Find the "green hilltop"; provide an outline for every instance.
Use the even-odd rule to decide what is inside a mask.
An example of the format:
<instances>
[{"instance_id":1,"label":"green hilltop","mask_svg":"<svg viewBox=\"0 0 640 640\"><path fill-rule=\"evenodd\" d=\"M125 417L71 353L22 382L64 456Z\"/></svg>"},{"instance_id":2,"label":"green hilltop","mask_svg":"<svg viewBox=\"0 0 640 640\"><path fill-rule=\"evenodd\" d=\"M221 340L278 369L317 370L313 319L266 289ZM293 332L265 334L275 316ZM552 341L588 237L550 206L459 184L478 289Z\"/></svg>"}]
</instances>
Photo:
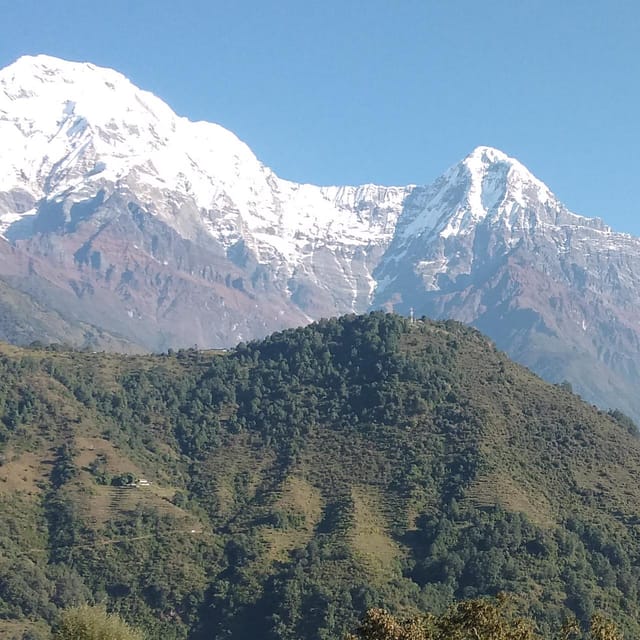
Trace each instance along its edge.
<instances>
[{"instance_id":1,"label":"green hilltop","mask_svg":"<svg viewBox=\"0 0 640 640\"><path fill-rule=\"evenodd\" d=\"M104 604L153 638L315 640L342 637L368 608L382 606L404 618L422 610L442 612L454 601L507 591L542 630L557 628L570 613L584 623L599 610L617 621L630 637L639 637L640 443L633 424L618 412L603 413L561 386L550 385L508 359L478 332L455 322L416 321L378 312L323 321L222 352L181 351L157 356L125 356L0 345L0 631L5 638L45 638L63 609L85 602Z\"/></svg>"}]
</instances>

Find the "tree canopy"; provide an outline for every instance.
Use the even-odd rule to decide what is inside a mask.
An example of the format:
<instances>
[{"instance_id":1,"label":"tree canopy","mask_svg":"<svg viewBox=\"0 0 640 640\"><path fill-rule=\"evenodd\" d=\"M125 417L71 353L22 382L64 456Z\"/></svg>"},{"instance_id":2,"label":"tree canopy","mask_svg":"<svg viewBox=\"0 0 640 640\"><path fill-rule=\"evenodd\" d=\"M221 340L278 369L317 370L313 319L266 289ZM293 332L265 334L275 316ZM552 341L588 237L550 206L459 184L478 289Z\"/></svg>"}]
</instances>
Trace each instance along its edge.
<instances>
[{"instance_id":1,"label":"tree canopy","mask_svg":"<svg viewBox=\"0 0 640 640\"><path fill-rule=\"evenodd\" d=\"M104 607L84 605L66 610L62 613L60 621L54 633L53 640L144 640L142 633L134 629L123 621L117 614L108 613Z\"/></svg>"},{"instance_id":2,"label":"tree canopy","mask_svg":"<svg viewBox=\"0 0 640 640\"><path fill-rule=\"evenodd\" d=\"M0 619L20 631L28 625L52 626L63 609L99 601L152 638L206 640L214 637L330 640L353 628L364 610L382 606L394 615L429 610L440 616L453 603L509 591L539 632L550 638L570 614L585 628L598 611L616 620L629 637L640 637L638 505L640 501L640 440L622 414L599 411L560 386L548 384L512 362L481 334L455 322L411 322L389 313L327 320L245 344L225 353L190 351L135 357L0 345Z\"/></svg>"}]
</instances>

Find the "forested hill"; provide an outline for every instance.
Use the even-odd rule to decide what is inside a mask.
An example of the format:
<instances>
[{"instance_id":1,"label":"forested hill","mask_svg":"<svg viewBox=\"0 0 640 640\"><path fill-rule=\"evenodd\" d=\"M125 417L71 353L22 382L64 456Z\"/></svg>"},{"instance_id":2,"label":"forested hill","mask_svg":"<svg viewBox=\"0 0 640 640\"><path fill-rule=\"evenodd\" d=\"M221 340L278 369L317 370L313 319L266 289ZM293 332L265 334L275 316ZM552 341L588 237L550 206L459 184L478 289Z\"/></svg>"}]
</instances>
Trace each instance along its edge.
<instances>
[{"instance_id":1,"label":"forested hill","mask_svg":"<svg viewBox=\"0 0 640 640\"><path fill-rule=\"evenodd\" d=\"M81 601L102 601L155 638L338 639L368 607L383 605L403 615L419 609L442 610L453 600L506 591L514 593L523 613L533 614L544 631L573 611L582 622L599 609L618 621L632 638L640 634L638 598L640 539L640 442L631 423L620 413L601 413L562 387L550 385L510 361L479 333L456 323L409 322L397 316L375 313L319 322L222 353L183 351L162 356L124 356L2 346L0 361L0 627L3 637L45 638L60 610Z\"/></svg>"}]
</instances>

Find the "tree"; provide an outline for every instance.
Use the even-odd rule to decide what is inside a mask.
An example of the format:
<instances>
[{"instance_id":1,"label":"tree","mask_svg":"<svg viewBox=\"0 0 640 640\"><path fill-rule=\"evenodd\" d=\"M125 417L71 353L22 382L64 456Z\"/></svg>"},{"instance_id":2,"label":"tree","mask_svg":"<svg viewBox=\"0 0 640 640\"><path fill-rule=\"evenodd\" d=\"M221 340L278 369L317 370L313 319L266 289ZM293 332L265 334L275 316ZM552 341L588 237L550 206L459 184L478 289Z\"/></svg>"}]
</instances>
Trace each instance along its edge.
<instances>
[{"instance_id":1,"label":"tree","mask_svg":"<svg viewBox=\"0 0 640 640\"><path fill-rule=\"evenodd\" d=\"M58 626L54 634L54 640L144 640L144 637L140 631L134 629L124 622L118 615L108 613L104 607L83 605L79 607L70 608L63 612Z\"/></svg>"},{"instance_id":2,"label":"tree","mask_svg":"<svg viewBox=\"0 0 640 640\"><path fill-rule=\"evenodd\" d=\"M494 600L486 599L478 599L459 602L450 607L444 614L437 616L430 614L416 617L407 621L399 621L387 611L380 609L372 609L368 611L354 634L347 636L347 640L544 640L535 630L534 624L531 620L517 616L514 611L512 599L504 594L499 594ZM584 636L575 622L564 625L556 637L560 640L624 640L615 624L597 615L591 619L590 632Z\"/></svg>"},{"instance_id":3,"label":"tree","mask_svg":"<svg viewBox=\"0 0 640 640\"><path fill-rule=\"evenodd\" d=\"M595 615L591 620L591 629L589 639L592 640L623 640L623 637L621 633L617 628L615 624L599 615Z\"/></svg>"}]
</instances>

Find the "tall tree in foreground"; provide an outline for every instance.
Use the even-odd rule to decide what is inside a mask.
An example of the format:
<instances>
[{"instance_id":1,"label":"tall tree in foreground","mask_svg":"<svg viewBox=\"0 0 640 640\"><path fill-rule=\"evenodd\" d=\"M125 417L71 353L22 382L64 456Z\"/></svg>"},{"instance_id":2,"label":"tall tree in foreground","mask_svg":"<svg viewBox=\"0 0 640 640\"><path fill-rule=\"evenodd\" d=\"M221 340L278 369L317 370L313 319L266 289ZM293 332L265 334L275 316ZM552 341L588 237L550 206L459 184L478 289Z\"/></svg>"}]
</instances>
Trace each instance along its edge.
<instances>
[{"instance_id":1,"label":"tall tree in foreground","mask_svg":"<svg viewBox=\"0 0 640 640\"><path fill-rule=\"evenodd\" d=\"M129 626L116 614L108 613L104 607L84 605L66 610L62 615L59 625L54 634L54 640L144 640L143 634Z\"/></svg>"}]
</instances>

